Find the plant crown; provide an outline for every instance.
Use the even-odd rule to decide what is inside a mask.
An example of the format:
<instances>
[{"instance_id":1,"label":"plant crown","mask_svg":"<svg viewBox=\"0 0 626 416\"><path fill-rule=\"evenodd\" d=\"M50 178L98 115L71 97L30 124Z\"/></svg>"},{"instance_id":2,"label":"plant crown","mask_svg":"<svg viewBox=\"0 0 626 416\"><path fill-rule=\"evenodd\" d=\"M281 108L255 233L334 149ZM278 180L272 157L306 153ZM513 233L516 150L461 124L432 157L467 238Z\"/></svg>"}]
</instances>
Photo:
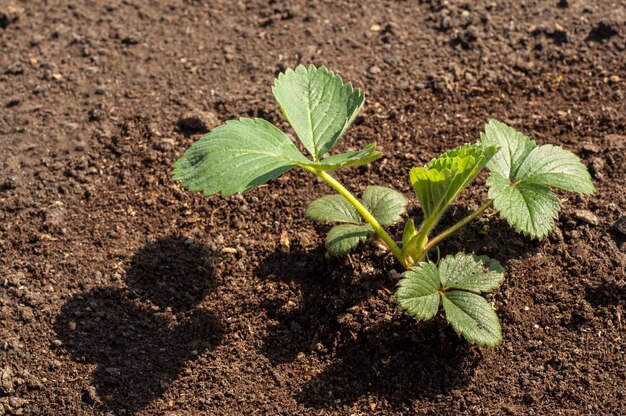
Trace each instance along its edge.
<instances>
[{"instance_id":1,"label":"plant crown","mask_svg":"<svg viewBox=\"0 0 626 416\"><path fill-rule=\"evenodd\" d=\"M244 118L229 121L209 132L192 145L174 165L173 179L189 190L202 192L206 195L244 193L296 167L302 168L320 177L339 193L313 200L304 215L312 220L339 224L330 229L325 241L328 255L344 255L357 248L360 243L376 236L382 240L405 270L400 279L396 296L399 305L418 320L432 319L442 305L446 318L454 330L470 342L486 346L496 346L502 339L500 323L494 309L481 294L495 290L504 280L504 270L498 262L483 256L461 253L444 257L435 263L427 255L444 239L492 207L518 231L531 238L543 238L554 225L560 208L558 198L553 189L592 194L594 189L589 173L578 157L569 151L553 145L539 145L521 133L496 120L489 120L477 143L464 145L445 153L422 167L410 169L409 177L423 214L423 220L419 228L412 217L407 220L400 243L391 237L382 226L398 223L406 212L409 202L399 191L379 186L368 186L359 200L329 173L334 170L367 164L382 156L371 143L360 150L332 155L328 153L357 116L364 103L364 95L326 68L311 66L285 70L276 78L272 91L283 113L310 157L305 156L285 133L266 120ZM481 207L460 221L436 235L430 235L444 213L457 196L485 167L489 170L487 199Z\"/></svg>"}]
</instances>

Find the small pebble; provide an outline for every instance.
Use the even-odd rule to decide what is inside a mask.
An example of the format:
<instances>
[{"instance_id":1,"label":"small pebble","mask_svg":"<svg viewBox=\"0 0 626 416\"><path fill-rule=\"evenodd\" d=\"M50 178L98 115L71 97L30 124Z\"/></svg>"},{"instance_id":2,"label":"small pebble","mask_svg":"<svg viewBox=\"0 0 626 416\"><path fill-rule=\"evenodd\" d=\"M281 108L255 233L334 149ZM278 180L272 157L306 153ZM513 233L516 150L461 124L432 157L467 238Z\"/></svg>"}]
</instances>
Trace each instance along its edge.
<instances>
[{"instance_id":1,"label":"small pebble","mask_svg":"<svg viewBox=\"0 0 626 416\"><path fill-rule=\"evenodd\" d=\"M590 225L594 225L594 226L599 224L599 220L597 216L591 212L587 210L576 210L574 213L574 217L578 220L582 222Z\"/></svg>"},{"instance_id":2,"label":"small pebble","mask_svg":"<svg viewBox=\"0 0 626 416\"><path fill-rule=\"evenodd\" d=\"M615 231L623 236L626 236L626 215L622 215L613 223L612 228Z\"/></svg>"},{"instance_id":3,"label":"small pebble","mask_svg":"<svg viewBox=\"0 0 626 416\"><path fill-rule=\"evenodd\" d=\"M382 71L378 66L374 65L370 67L369 70L370 73L376 75L376 74L380 74Z\"/></svg>"},{"instance_id":4,"label":"small pebble","mask_svg":"<svg viewBox=\"0 0 626 416\"><path fill-rule=\"evenodd\" d=\"M201 133L205 133L211 130L220 124L220 121L216 114L211 112L197 111L193 111L183 115L178 121L177 124L180 130L188 134Z\"/></svg>"}]
</instances>

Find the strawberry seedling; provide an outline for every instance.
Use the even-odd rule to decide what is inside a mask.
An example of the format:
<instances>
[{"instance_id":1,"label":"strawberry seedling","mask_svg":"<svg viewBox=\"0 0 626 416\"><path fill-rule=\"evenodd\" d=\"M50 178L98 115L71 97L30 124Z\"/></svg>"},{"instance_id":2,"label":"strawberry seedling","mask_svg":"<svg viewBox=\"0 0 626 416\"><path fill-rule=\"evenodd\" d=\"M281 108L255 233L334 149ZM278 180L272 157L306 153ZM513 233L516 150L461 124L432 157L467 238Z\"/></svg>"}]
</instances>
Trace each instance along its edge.
<instances>
[{"instance_id":1,"label":"strawberry seedling","mask_svg":"<svg viewBox=\"0 0 626 416\"><path fill-rule=\"evenodd\" d=\"M492 307L482 295L497 288L504 280L504 271L497 261L481 256L461 253L447 256L435 263L427 256L443 240L492 207L518 231L532 238L543 238L554 225L560 208L554 188L592 195L594 188L589 173L578 157L568 151L553 145L539 146L521 133L495 120L489 121L477 143L464 145L449 151L422 167L411 168L409 177L424 216L420 227L411 218L407 220L400 242L391 237L383 227L401 221L409 202L400 192L380 186L369 186L359 200L329 173L335 170L367 164L382 156L373 143L358 151L327 155L356 117L365 102L362 93L325 68L298 66L279 75L274 84L273 93L281 109L309 156L303 155L284 132L265 120L244 118L229 121L213 130L194 143L174 165L173 179L191 191L200 191L206 195L244 193L296 167L304 169L321 178L339 193L320 198L309 205L305 216L316 221L340 223L331 229L325 241L329 255L344 255L357 248L360 243L375 236L382 240L404 269L396 296L401 307L418 320L426 320L434 317L442 304L447 319L457 333L477 345L496 346L502 339L499 320ZM481 207L454 225L433 236L432 232L446 210L456 197L486 167L489 171L488 198Z\"/></svg>"}]
</instances>

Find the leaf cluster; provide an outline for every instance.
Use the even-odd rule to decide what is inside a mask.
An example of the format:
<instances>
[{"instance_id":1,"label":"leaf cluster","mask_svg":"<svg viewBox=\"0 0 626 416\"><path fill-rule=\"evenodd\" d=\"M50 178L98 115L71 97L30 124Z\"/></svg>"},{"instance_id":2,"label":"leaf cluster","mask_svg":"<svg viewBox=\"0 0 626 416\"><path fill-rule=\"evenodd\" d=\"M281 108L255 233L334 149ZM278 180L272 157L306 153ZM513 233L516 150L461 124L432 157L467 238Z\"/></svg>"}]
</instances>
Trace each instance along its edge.
<instances>
[{"instance_id":1,"label":"leaf cluster","mask_svg":"<svg viewBox=\"0 0 626 416\"><path fill-rule=\"evenodd\" d=\"M593 194L594 187L587 169L576 155L558 146L541 145L501 122L489 120L477 143L463 145L447 152L420 167L413 167L408 175L424 217L419 226L412 217L407 219L401 241L397 241L382 227L400 222L410 202L396 190L379 186L368 186L359 200L328 173L334 170L367 164L382 156L371 143L360 150L331 155L329 153L357 116L364 103L364 95L326 68L312 66L285 70L276 80L272 90L280 109L295 132L299 142L295 144L287 134L265 120L244 118L229 121L213 130L194 143L174 165L173 179L189 190L202 192L206 195L244 193L296 167L302 168L325 180L338 194L325 196L311 203L305 214L308 219L339 224L331 228L325 240L328 255L345 255L373 236L379 236L405 269L398 286L397 298L401 307L418 320L431 319L443 307L447 320L458 334L479 345L494 346L501 341L500 323L493 309L481 295L498 287L504 278L503 269L496 261L470 254L448 255L435 264L428 259L428 253L441 241L475 218L491 206L519 232L532 238L543 238L553 226L560 208L559 200L553 189ZM476 212L436 235L431 235L448 207L484 168L488 169L488 199Z\"/></svg>"},{"instance_id":2,"label":"leaf cluster","mask_svg":"<svg viewBox=\"0 0 626 416\"><path fill-rule=\"evenodd\" d=\"M356 209L344 196L338 194L323 197L310 204L305 213L305 217L314 221L327 222L336 222L343 223L330 229L325 241L328 254L336 256L345 255L357 247L359 243L375 235L375 231L370 224L365 223L363 218ZM370 186L364 191L362 203L381 225L391 225L400 221L409 201L400 193L392 189L379 186Z\"/></svg>"},{"instance_id":3,"label":"leaf cluster","mask_svg":"<svg viewBox=\"0 0 626 416\"><path fill-rule=\"evenodd\" d=\"M438 265L431 262L422 262L403 273L396 296L400 305L411 315L420 320L430 320L438 311L441 302L448 321L457 333L473 343L486 346L496 346L501 340L501 330L498 318L491 306L480 294L490 292L501 284L504 278L504 270L498 262L486 257L459 253L454 256L448 256L441 260Z\"/></svg>"}]
</instances>

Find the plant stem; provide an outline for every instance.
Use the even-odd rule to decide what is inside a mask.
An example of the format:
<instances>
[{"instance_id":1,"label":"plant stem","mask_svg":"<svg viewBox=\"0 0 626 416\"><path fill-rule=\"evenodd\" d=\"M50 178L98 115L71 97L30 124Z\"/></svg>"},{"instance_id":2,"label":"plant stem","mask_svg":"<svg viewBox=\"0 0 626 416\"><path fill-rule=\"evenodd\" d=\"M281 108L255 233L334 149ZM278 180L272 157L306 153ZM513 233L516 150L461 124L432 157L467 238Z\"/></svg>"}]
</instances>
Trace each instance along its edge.
<instances>
[{"instance_id":1,"label":"plant stem","mask_svg":"<svg viewBox=\"0 0 626 416\"><path fill-rule=\"evenodd\" d=\"M375 232L384 242L404 268L407 268L406 260L402 252L402 251L394 241L375 218L359 200L339 182L324 170L319 170L313 167L305 166L301 166L318 176L326 182L353 205L362 217L371 225Z\"/></svg>"},{"instance_id":2,"label":"plant stem","mask_svg":"<svg viewBox=\"0 0 626 416\"><path fill-rule=\"evenodd\" d=\"M455 224L442 232L438 235L428 241L423 250L419 255L416 262L423 261L429 251L442 241L479 216L488 208L492 206L494 200L489 200L478 209Z\"/></svg>"}]
</instances>

